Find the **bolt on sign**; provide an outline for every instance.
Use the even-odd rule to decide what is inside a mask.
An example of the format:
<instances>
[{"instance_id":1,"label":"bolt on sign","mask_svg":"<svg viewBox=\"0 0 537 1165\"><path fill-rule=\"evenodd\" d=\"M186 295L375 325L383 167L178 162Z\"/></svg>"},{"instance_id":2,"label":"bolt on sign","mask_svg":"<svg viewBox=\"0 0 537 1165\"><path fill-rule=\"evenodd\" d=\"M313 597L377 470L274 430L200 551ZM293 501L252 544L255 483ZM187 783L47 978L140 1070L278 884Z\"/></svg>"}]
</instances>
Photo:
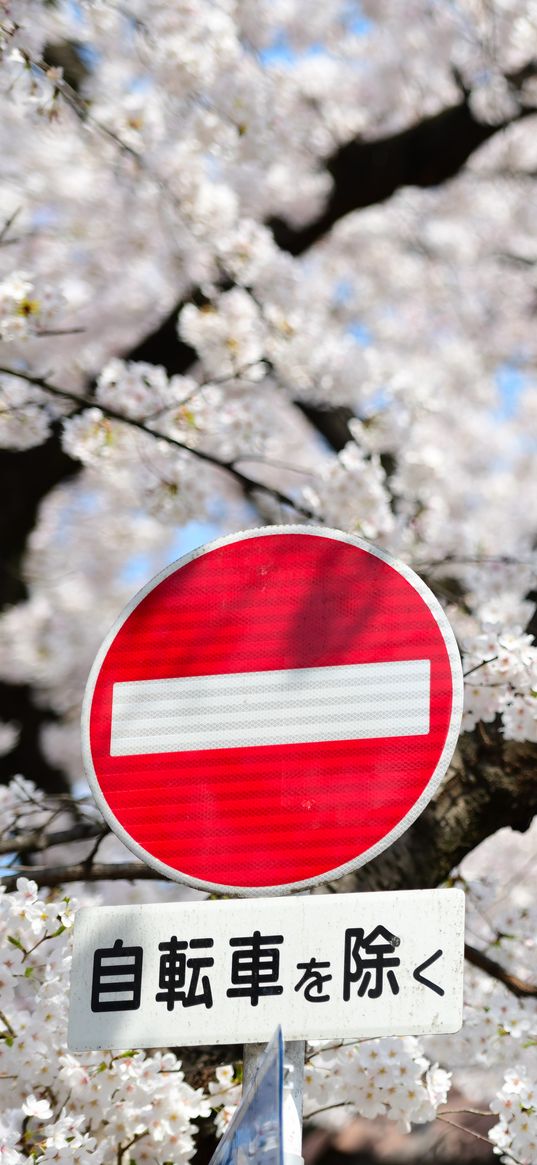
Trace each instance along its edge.
<instances>
[{"instance_id":1,"label":"bolt on sign","mask_svg":"<svg viewBox=\"0 0 537 1165\"><path fill-rule=\"evenodd\" d=\"M82 909L77 916L68 1040L72 1050L249 1042L267 1041L279 1023L290 1040L452 1032L461 1027L464 944L464 893L456 889L250 899Z\"/></svg>"},{"instance_id":2,"label":"bolt on sign","mask_svg":"<svg viewBox=\"0 0 537 1165\"><path fill-rule=\"evenodd\" d=\"M99 651L88 682L83 708L83 750L88 777L99 807L113 830L137 856L166 876L206 890L243 895L275 894L336 878L374 858L402 834L429 802L447 769L458 737L462 707L462 676L458 650L444 612L430 590L412 570L359 538L315 527L285 526L243 532L214 542L172 564L142 589L121 615ZM208 949L195 957L213 958Z\"/></svg>"}]
</instances>

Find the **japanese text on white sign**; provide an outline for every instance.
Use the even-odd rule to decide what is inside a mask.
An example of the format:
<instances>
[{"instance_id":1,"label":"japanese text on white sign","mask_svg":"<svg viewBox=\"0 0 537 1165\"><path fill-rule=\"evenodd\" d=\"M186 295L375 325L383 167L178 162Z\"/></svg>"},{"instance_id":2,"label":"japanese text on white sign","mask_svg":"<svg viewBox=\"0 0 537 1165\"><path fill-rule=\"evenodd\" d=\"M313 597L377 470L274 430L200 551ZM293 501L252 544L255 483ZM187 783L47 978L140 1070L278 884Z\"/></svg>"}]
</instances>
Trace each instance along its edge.
<instances>
[{"instance_id":1,"label":"japanese text on white sign","mask_svg":"<svg viewBox=\"0 0 537 1165\"><path fill-rule=\"evenodd\" d=\"M69 1040L73 1050L263 1041L280 1022L287 1039L315 1039L388 1034L411 1034L455 1031L461 1026L464 896L457 890L422 891L114 907L82 910L76 921Z\"/></svg>"}]
</instances>

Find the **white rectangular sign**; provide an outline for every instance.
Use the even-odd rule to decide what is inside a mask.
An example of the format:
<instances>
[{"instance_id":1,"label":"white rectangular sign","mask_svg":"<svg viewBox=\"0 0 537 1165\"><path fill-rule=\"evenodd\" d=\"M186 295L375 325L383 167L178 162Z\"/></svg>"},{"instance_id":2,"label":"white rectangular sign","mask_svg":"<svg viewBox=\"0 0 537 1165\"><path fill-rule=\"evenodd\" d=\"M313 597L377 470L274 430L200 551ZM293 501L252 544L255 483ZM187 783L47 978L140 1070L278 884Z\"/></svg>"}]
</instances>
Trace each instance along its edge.
<instances>
[{"instance_id":1,"label":"white rectangular sign","mask_svg":"<svg viewBox=\"0 0 537 1165\"><path fill-rule=\"evenodd\" d=\"M464 896L461 890L414 891L247 899L90 908L79 911L75 924L68 1045L74 1051L267 1041L280 1023L286 1039L294 1040L453 1032L461 1027L464 944Z\"/></svg>"}]
</instances>

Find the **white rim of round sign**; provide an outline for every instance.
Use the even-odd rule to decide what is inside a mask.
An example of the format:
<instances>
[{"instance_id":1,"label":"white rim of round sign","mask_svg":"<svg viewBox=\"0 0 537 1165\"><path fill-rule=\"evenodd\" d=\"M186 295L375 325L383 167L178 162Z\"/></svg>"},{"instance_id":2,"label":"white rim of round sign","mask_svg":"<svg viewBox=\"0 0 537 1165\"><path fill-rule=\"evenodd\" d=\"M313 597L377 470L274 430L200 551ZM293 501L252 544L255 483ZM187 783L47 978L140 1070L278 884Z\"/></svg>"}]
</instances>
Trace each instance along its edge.
<instances>
[{"instance_id":1,"label":"white rim of round sign","mask_svg":"<svg viewBox=\"0 0 537 1165\"><path fill-rule=\"evenodd\" d=\"M397 840L414 822L432 798L447 770L459 736L463 705L463 677L460 656L454 634L441 605L427 585L410 567L361 538L332 529L299 525L262 527L240 532L217 539L194 550L167 566L137 592L123 610L101 645L90 671L84 695L81 720L82 732L82 754L89 785L101 813L116 835L134 855L165 877L203 891L255 897L307 890L321 883L335 879L360 868L375 858ZM94 690L101 667L111 645L127 619L145 597L170 575L189 563L222 547L249 539L273 535L299 534L343 542L362 550L383 561L405 579L417 592L431 612L441 632L450 664L453 691L450 721L443 749L431 778L409 811L388 834L363 853L342 865L301 881L270 886L236 886L202 880L167 865L149 853L129 835L111 810L102 792L93 763L90 740L90 719Z\"/></svg>"}]
</instances>

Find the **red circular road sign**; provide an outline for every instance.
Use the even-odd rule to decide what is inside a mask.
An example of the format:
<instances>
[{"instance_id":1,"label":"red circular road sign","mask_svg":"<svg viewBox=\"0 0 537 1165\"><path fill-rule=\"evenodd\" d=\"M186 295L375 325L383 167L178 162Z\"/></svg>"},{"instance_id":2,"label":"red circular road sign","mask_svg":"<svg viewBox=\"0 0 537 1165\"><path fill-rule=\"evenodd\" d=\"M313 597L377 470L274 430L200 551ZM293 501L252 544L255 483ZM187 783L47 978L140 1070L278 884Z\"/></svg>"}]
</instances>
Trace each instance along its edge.
<instances>
[{"instance_id":1,"label":"red circular road sign","mask_svg":"<svg viewBox=\"0 0 537 1165\"><path fill-rule=\"evenodd\" d=\"M431 798L447 768L457 740L462 706L462 674L456 643L442 608L424 583L408 567L358 538L323 529L286 526L243 532L212 543L172 564L139 592L123 612L100 649L88 681L83 710L83 748L90 783L106 820L132 851L167 876L205 889L254 894L309 886L358 867L382 851L410 825Z\"/></svg>"}]
</instances>

